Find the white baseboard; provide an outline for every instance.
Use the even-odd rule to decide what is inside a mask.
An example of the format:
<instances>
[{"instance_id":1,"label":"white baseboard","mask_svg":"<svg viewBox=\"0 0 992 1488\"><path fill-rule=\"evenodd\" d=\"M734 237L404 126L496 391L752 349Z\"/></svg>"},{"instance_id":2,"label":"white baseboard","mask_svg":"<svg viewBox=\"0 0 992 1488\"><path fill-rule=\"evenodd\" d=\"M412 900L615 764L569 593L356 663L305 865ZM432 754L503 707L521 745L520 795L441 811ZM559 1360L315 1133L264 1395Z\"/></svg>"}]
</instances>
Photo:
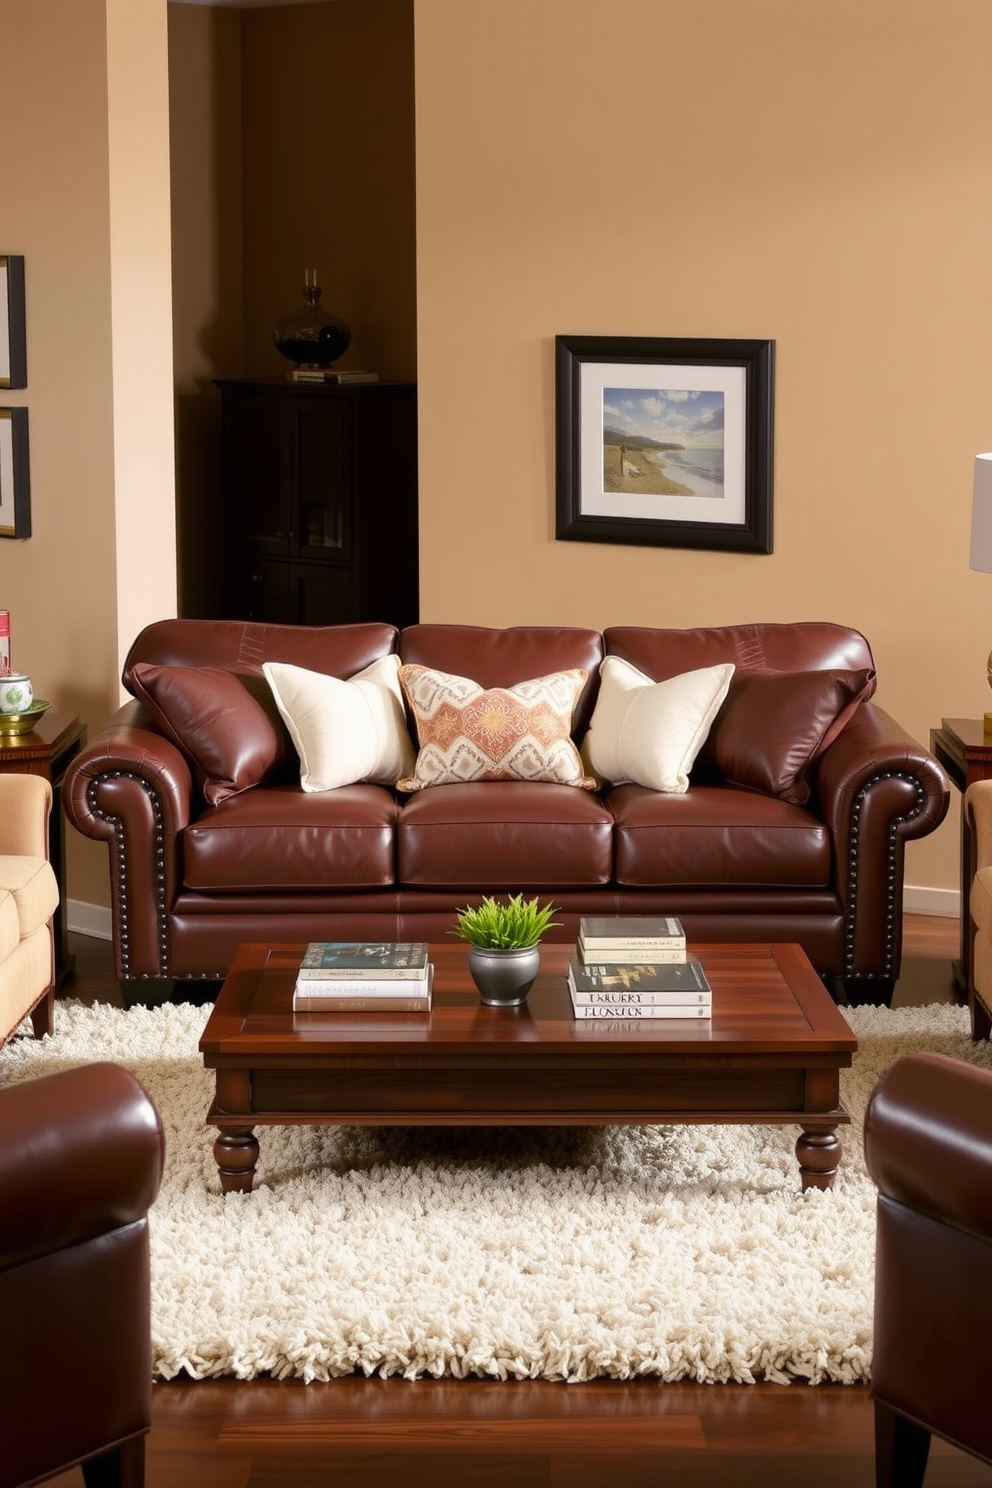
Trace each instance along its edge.
<instances>
[{"instance_id":1,"label":"white baseboard","mask_svg":"<svg viewBox=\"0 0 992 1488\"><path fill-rule=\"evenodd\" d=\"M938 917L959 918L961 894L956 890L905 885L903 903L905 912ZM69 899L66 908L67 923L69 930L108 941L112 939L111 912L109 908Z\"/></svg>"},{"instance_id":2,"label":"white baseboard","mask_svg":"<svg viewBox=\"0 0 992 1488\"><path fill-rule=\"evenodd\" d=\"M81 901L70 899L66 901L66 922L68 930L107 941L112 940L112 927L111 910L107 907L91 904Z\"/></svg>"},{"instance_id":3,"label":"white baseboard","mask_svg":"<svg viewBox=\"0 0 992 1488\"><path fill-rule=\"evenodd\" d=\"M923 886L904 885L903 904L904 912L938 917L959 918L961 911L961 895L959 890L934 888Z\"/></svg>"}]
</instances>

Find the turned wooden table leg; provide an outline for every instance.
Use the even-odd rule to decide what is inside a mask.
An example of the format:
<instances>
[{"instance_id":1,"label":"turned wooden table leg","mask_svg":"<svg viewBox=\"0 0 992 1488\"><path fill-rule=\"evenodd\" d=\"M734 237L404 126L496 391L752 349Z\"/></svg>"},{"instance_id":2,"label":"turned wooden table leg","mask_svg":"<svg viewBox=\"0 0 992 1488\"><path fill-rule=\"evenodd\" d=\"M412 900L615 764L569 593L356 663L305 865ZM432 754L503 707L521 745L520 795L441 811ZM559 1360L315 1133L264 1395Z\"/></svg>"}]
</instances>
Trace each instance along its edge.
<instances>
[{"instance_id":1,"label":"turned wooden table leg","mask_svg":"<svg viewBox=\"0 0 992 1488\"><path fill-rule=\"evenodd\" d=\"M843 1146L836 1133L836 1127L804 1126L796 1143L795 1151L800 1167L802 1190L814 1187L824 1190L832 1188L843 1153Z\"/></svg>"},{"instance_id":2,"label":"turned wooden table leg","mask_svg":"<svg viewBox=\"0 0 992 1488\"><path fill-rule=\"evenodd\" d=\"M218 1169L223 1192L251 1192L259 1153L259 1145L251 1126L234 1130L221 1131L215 1141L213 1150Z\"/></svg>"}]
</instances>

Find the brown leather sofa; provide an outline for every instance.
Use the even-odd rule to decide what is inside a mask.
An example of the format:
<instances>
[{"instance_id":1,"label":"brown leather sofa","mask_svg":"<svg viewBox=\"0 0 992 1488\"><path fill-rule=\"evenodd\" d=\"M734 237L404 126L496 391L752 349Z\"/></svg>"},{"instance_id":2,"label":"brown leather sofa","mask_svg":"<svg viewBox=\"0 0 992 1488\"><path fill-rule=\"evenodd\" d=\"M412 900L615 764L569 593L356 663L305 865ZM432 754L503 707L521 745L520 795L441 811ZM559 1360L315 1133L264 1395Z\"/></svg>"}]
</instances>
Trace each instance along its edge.
<instances>
[{"instance_id":1,"label":"brown leather sofa","mask_svg":"<svg viewBox=\"0 0 992 1488\"><path fill-rule=\"evenodd\" d=\"M902 1057L883 1076L869 1101L864 1130L866 1160L878 1189L873 1350L871 1390L875 1409L877 1488L917 1488L923 1483L932 1433L992 1464L992 1425L985 1374L985 1351L992 1317L992 1072L939 1054L921 1053Z\"/></svg>"},{"instance_id":2,"label":"brown leather sofa","mask_svg":"<svg viewBox=\"0 0 992 1488\"><path fill-rule=\"evenodd\" d=\"M939 764L869 697L875 676L871 649L861 633L829 623L759 624L698 630L417 625L401 631L375 623L320 628L169 619L145 628L125 659L123 684L135 695L72 762L63 791L68 819L80 832L109 846L116 971L128 997L159 995L155 981L223 978L240 942L357 938L444 939L456 908L487 892L526 891L555 901L561 940L574 938L584 913L675 913L693 941L794 941L803 945L817 970L861 1000L887 1000L900 965L904 843L933 831L948 810L949 784ZM503 688L565 668L582 668L588 675L572 716L572 738L581 742L593 714L604 656L621 657L655 683L730 661L736 668L731 689L683 794L668 794L630 782L593 791L528 780L445 784L404 796L384 784L355 783L315 794L301 790L298 758L285 737L272 746L271 696L261 673L262 662L276 660L346 679L392 651L408 661ZM869 679L862 699L827 732L799 775L800 790L777 791L781 762L810 728L809 693L828 674ZM208 685L182 725L157 715L138 676L151 667L161 677ZM270 744L224 702L233 676L252 698L257 722L268 697Z\"/></svg>"},{"instance_id":3,"label":"brown leather sofa","mask_svg":"<svg viewBox=\"0 0 992 1488\"><path fill-rule=\"evenodd\" d=\"M137 1080L118 1064L94 1063L0 1089L0 1313L3 1319L0 1383L4 1425L0 1459L0 1488L21 1488L81 1463L86 1488L142 1488L145 1436L150 1426L152 1385L148 1213L162 1180L163 1134L157 1110Z\"/></svg>"}]
</instances>

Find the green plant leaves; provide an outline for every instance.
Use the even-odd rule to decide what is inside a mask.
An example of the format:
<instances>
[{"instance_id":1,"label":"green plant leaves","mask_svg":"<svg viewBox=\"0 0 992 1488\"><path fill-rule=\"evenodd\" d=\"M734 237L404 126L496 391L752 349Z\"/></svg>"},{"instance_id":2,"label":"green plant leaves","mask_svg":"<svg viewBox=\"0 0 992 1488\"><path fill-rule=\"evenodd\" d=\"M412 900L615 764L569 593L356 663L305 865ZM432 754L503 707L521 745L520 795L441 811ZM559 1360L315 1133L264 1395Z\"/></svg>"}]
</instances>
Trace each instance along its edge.
<instances>
[{"instance_id":1,"label":"green plant leaves","mask_svg":"<svg viewBox=\"0 0 992 1488\"><path fill-rule=\"evenodd\" d=\"M539 905L537 897L524 901L522 894L515 894L503 902L487 895L477 907L466 907L457 911L457 926L451 933L475 946L498 949L512 949L534 946L550 927L560 924L551 919L556 910L553 904Z\"/></svg>"}]
</instances>

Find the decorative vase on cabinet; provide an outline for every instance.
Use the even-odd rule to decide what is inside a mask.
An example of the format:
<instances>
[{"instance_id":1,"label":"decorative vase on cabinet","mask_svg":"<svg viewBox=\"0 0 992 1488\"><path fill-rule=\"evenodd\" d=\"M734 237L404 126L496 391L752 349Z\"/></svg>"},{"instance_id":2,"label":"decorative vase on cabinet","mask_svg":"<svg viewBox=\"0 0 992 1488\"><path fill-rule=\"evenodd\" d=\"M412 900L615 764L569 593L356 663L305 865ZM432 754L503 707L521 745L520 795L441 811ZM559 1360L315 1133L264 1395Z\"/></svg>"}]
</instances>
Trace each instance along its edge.
<instances>
[{"instance_id":1,"label":"decorative vase on cabinet","mask_svg":"<svg viewBox=\"0 0 992 1488\"><path fill-rule=\"evenodd\" d=\"M327 311L320 303L322 290L317 281L316 269L307 269L304 275L304 305L294 313L279 321L274 329L274 341L278 350L297 366L327 369L347 350L351 340L351 332L347 322Z\"/></svg>"},{"instance_id":2,"label":"decorative vase on cabinet","mask_svg":"<svg viewBox=\"0 0 992 1488\"><path fill-rule=\"evenodd\" d=\"M384 382L363 385L303 384L278 378L218 380L222 398L224 537L224 612L227 617L275 623L330 624L379 619L402 627L419 619L416 385Z\"/></svg>"}]
</instances>

